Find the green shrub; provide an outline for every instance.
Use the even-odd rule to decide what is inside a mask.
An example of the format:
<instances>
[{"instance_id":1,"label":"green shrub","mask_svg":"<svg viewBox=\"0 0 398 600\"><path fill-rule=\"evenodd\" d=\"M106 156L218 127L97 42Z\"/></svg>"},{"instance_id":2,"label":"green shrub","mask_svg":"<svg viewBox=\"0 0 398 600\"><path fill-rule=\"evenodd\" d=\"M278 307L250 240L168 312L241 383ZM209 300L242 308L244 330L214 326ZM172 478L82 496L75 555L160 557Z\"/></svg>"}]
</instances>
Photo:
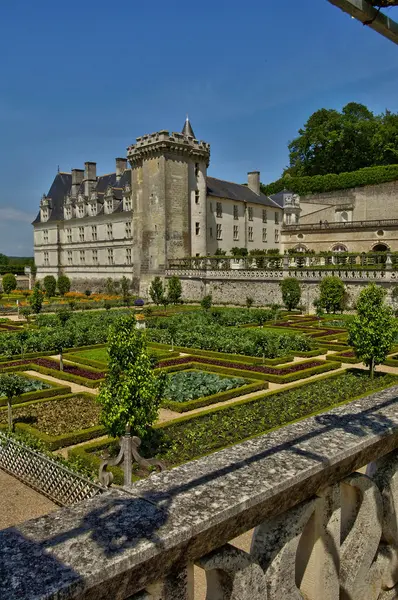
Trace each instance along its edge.
<instances>
[{"instance_id":1,"label":"green shrub","mask_svg":"<svg viewBox=\"0 0 398 600\"><path fill-rule=\"evenodd\" d=\"M207 310L208 310L211 308L212 304L212 295L210 294L205 296L204 296L201 301L201 305L202 309Z\"/></svg>"},{"instance_id":2,"label":"green shrub","mask_svg":"<svg viewBox=\"0 0 398 600\"><path fill-rule=\"evenodd\" d=\"M49 276L44 277L43 284L44 289L47 296L48 297L50 298L55 296L57 284L55 277L51 275L47 275Z\"/></svg>"},{"instance_id":3,"label":"green shrub","mask_svg":"<svg viewBox=\"0 0 398 600\"><path fill-rule=\"evenodd\" d=\"M60 295L63 296L70 291L71 285L70 279L66 276L65 275L61 275L58 279L57 284L58 290Z\"/></svg>"},{"instance_id":4,"label":"green shrub","mask_svg":"<svg viewBox=\"0 0 398 600\"><path fill-rule=\"evenodd\" d=\"M3 291L8 295L14 290L16 289L17 283L16 277L12 273L8 273L4 275L2 279L2 283Z\"/></svg>"},{"instance_id":5,"label":"green shrub","mask_svg":"<svg viewBox=\"0 0 398 600\"><path fill-rule=\"evenodd\" d=\"M296 278L290 277L283 280L280 284L282 295L283 302L286 308L290 311L296 309L300 302L301 294L301 287L299 282Z\"/></svg>"},{"instance_id":6,"label":"green shrub","mask_svg":"<svg viewBox=\"0 0 398 600\"><path fill-rule=\"evenodd\" d=\"M320 291L319 306L325 309L328 313L332 312L334 313L344 308L343 303L345 291L345 287L343 281L338 277L332 276L328 276L323 278L319 286Z\"/></svg>"}]
</instances>

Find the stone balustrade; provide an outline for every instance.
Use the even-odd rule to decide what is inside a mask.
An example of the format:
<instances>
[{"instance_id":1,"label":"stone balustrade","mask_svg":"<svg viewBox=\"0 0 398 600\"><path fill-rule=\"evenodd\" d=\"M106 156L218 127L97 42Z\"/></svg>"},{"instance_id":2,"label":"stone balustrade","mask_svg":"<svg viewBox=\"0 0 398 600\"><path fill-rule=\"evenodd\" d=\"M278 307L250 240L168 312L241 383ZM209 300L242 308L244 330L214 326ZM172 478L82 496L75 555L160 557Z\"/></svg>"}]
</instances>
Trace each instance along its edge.
<instances>
[{"instance_id":1,"label":"stone balustrade","mask_svg":"<svg viewBox=\"0 0 398 600\"><path fill-rule=\"evenodd\" d=\"M206 572L208 600L388 600L398 597L398 386L363 398L168 471L153 475L122 490L113 490L79 504L0 532L0 599L7 600L192 600L194 596L194 565ZM253 529L251 548L246 551L237 548L229 541Z\"/></svg>"}]
</instances>

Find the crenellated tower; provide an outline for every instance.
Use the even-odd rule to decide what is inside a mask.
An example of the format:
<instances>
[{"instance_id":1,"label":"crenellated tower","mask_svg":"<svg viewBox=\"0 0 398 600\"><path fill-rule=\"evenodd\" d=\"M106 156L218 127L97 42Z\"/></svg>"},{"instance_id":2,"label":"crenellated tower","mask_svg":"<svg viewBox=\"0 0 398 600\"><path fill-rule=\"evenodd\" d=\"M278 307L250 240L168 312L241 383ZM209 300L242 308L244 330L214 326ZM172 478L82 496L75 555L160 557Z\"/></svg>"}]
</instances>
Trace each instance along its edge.
<instances>
[{"instance_id":1,"label":"crenellated tower","mask_svg":"<svg viewBox=\"0 0 398 600\"><path fill-rule=\"evenodd\" d=\"M206 255L206 179L210 156L210 145L195 138L190 122L187 117L182 133L170 133L164 130L137 138L136 143L128 148L127 156L132 168L133 234L134 243L133 250L134 278L137 285L140 280L151 279L154 274L163 273L169 259L182 258L187 256Z\"/></svg>"}]
</instances>

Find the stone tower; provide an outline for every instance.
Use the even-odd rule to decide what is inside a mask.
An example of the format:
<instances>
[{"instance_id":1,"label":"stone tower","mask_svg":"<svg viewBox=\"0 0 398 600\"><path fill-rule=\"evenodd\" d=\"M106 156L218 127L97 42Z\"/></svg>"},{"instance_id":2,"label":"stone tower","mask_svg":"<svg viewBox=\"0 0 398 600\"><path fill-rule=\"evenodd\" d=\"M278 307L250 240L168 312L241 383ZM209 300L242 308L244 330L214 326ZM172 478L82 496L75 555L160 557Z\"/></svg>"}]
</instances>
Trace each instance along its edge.
<instances>
[{"instance_id":1,"label":"stone tower","mask_svg":"<svg viewBox=\"0 0 398 600\"><path fill-rule=\"evenodd\" d=\"M133 241L134 287L142 292L154 275L163 273L169 259L206 254L206 183L207 169L210 158L210 145L195 138L190 122L187 117L182 133L170 133L164 130L137 138L136 143L128 148L127 156L132 168Z\"/></svg>"}]
</instances>

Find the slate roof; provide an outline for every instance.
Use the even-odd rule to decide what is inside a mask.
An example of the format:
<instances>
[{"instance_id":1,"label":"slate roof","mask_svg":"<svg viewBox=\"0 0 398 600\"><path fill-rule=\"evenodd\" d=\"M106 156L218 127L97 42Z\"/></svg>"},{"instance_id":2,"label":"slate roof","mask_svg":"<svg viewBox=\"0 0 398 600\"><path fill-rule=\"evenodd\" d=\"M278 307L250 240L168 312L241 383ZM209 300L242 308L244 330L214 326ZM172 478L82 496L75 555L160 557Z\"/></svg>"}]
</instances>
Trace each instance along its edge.
<instances>
[{"instance_id":1,"label":"slate roof","mask_svg":"<svg viewBox=\"0 0 398 600\"><path fill-rule=\"evenodd\" d=\"M290 190L285 189L269 197L275 202L282 208L284 207L284 195L287 194L291 194L295 193Z\"/></svg>"},{"instance_id":2,"label":"slate roof","mask_svg":"<svg viewBox=\"0 0 398 600\"><path fill-rule=\"evenodd\" d=\"M207 177L207 195L239 201L241 201L258 204L265 206L275 207L280 208L279 204L275 202L269 197L261 193L258 195L248 188L247 186L211 177Z\"/></svg>"},{"instance_id":3,"label":"slate roof","mask_svg":"<svg viewBox=\"0 0 398 600\"><path fill-rule=\"evenodd\" d=\"M61 172L56 175L48 193L47 197L51 198L52 206L49 221L56 221L65 219L63 211L65 198L71 191L72 181L72 177L71 173L65 173ZM114 187L114 197L119 200L122 200L122 190L127 184L131 184L131 169L126 169L118 182L116 182L116 173L112 173L97 177L97 183L95 189L98 195L98 202L103 204L103 198L106 191L109 186ZM40 210L33 223L40 223ZM84 182L79 187L79 193L84 194ZM119 207L115 210L118 212L121 207ZM102 208L98 213L101 214Z\"/></svg>"}]
</instances>

